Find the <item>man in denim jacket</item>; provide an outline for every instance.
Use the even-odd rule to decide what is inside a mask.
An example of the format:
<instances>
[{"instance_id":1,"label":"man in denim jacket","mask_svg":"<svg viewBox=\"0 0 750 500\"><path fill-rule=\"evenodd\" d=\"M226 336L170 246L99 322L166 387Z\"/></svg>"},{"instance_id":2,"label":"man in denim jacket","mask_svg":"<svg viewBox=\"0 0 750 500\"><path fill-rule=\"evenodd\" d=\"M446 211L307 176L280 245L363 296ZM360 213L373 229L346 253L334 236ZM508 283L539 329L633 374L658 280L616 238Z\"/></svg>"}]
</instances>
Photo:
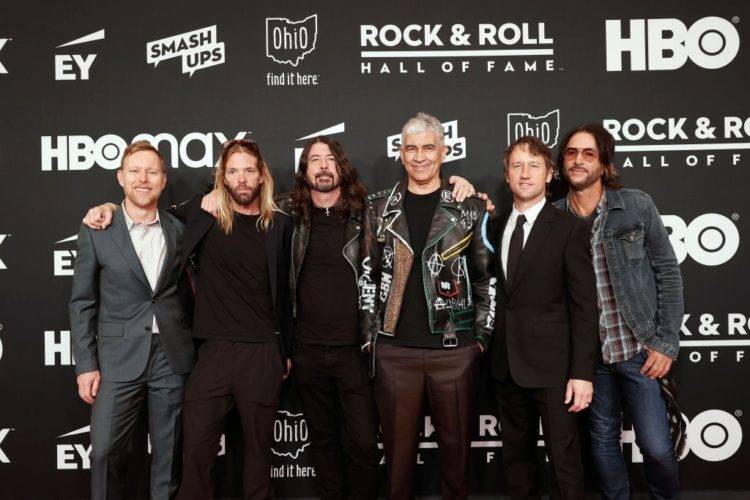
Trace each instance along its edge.
<instances>
[{"instance_id":1,"label":"man in denim jacket","mask_svg":"<svg viewBox=\"0 0 750 500\"><path fill-rule=\"evenodd\" d=\"M660 380L668 374L678 352L680 328L684 310L681 273L665 227L650 196L638 190L621 188L614 165L614 139L604 128L595 123L573 129L561 143L558 165L570 189L568 195L555 203L558 208L571 211L591 224L591 247L596 277L600 313L599 326L601 353L597 362L590 416L592 456L602 493L606 499L630 499L628 474L620 446L622 409L626 408L632 418L638 446L643 454L646 476L652 496L659 499L676 498L679 490L677 459L670 434L667 403L662 393Z\"/></svg>"}]
</instances>

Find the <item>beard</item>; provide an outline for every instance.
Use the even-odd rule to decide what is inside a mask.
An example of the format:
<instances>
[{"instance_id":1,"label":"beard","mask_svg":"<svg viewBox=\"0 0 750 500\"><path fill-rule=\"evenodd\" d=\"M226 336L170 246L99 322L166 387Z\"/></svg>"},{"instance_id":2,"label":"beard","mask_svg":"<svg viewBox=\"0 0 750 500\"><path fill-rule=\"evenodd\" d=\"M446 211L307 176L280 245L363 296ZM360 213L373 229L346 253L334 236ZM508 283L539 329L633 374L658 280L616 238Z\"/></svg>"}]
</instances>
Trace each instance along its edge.
<instances>
[{"instance_id":1,"label":"beard","mask_svg":"<svg viewBox=\"0 0 750 500\"><path fill-rule=\"evenodd\" d=\"M325 193L332 191L340 186L340 182L336 180L332 174L328 173L319 173L311 180L307 178L307 183L310 189L320 192Z\"/></svg>"},{"instance_id":2,"label":"beard","mask_svg":"<svg viewBox=\"0 0 750 500\"><path fill-rule=\"evenodd\" d=\"M243 192L238 192L238 188L230 188L227 186L229 193L231 197L238 205L243 206L247 206L252 204L256 199L259 193L258 192L257 186L243 186L248 190Z\"/></svg>"},{"instance_id":3,"label":"beard","mask_svg":"<svg viewBox=\"0 0 750 500\"><path fill-rule=\"evenodd\" d=\"M572 190L576 191L580 191L585 189L591 186L597 182L601 177L601 172L588 172L585 178L572 181L568 174L568 169L563 169L563 175L568 184Z\"/></svg>"}]
</instances>

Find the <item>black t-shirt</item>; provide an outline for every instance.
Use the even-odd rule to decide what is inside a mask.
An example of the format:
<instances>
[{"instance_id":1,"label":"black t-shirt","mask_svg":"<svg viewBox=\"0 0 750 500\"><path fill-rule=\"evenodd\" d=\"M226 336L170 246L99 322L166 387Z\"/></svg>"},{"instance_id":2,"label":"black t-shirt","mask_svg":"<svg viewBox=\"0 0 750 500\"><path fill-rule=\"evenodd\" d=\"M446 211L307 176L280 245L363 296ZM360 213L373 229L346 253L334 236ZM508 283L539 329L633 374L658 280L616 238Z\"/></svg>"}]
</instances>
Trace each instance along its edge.
<instances>
[{"instance_id":1,"label":"black t-shirt","mask_svg":"<svg viewBox=\"0 0 750 500\"><path fill-rule=\"evenodd\" d=\"M295 334L296 338L302 342L323 345L359 345L358 324L358 294L355 271L343 254L346 234L346 221L331 209L328 216L325 209L313 208L308 243L300 274L298 288L298 311Z\"/></svg>"},{"instance_id":2,"label":"black t-shirt","mask_svg":"<svg viewBox=\"0 0 750 500\"><path fill-rule=\"evenodd\" d=\"M258 216L243 215L235 212L232 232L227 235L215 223L204 238L201 246L198 268L194 326L194 337L253 342L276 341L274 315L269 278L265 232L257 227Z\"/></svg>"},{"instance_id":3,"label":"black t-shirt","mask_svg":"<svg viewBox=\"0 0 750 500\"><path fill-rule=\"evenodd\" d=\"M410 243L414 253L414 261L406 284L400 313L394 337L380 336L382 340L402 346L424 348L443 348L442 335L430 333L429 316L423 281L422 264L422 255L430 228L433 215L440 198L440 189L425 195L419 195L406 191L403 206L409 230ZM456 332L459 339L459 345L467 345L468 337L460 332Z\"/></svg>"}]
</instances>

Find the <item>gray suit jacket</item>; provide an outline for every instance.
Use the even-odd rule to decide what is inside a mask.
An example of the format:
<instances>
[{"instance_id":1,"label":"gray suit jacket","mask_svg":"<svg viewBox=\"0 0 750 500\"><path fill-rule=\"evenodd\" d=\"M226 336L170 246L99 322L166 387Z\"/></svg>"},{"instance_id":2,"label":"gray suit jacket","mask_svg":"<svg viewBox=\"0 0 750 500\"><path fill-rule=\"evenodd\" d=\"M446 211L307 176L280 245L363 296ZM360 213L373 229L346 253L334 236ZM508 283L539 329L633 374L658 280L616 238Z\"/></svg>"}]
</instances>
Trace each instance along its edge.
<instances>
[{"instance_id":1,"label":"gray suit jacket","mask_svg":"<svg viewBox=\"0 0 750 500\"><path fill-rule=\"evenodd\" d=\"M91 230L83 224L79 231L70 309L71 332L77 374L99 369L103 381L133 381L143 373L150 355L152 318L155 313L165 354L171 368L177 374L187 374L195 363L195 351L190 329L177 289L180 267L181 244L184 225L169 213L160 210L159 215L166 242L166 254L156 288L152 290L133 247L122 210L116 210L111 226L105 230Z\"/></svg>"}]
</instances>

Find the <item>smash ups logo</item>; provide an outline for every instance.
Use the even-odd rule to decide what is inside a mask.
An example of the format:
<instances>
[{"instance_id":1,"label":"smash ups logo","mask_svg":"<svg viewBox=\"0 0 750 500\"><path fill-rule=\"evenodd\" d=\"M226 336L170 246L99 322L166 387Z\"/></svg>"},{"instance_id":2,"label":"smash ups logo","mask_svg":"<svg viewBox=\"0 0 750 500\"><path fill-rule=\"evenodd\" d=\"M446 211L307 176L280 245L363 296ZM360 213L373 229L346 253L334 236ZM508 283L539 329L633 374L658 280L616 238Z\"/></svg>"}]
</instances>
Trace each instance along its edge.
<instances>
[{"instance_id":1,"label":"smash ups logo","mask_svg":"<svg viewBox=\"0 0 750 500\"><path fill-rule=\"evenodd\" d=\"M146 47L148 64L154 64L155 68L161 61L181 56L183 74L188 73L192 76L195 71L225 63L225 43L217 41L217 26L214 25L169 37L147 43Z\"/></svg>"},{"instance_id":2,"label":"smash ups logo","mask_svg":"<svg viewBox=\"0 0 750 500\"><path fill-rule=\"evenodd\" d=\"M560 117L559 108L544 115L536 116L526 113L508 113L507 118L507 144L509 145L521 137L526 136L533 136L539 139L552 149L556 144L558 139L560 124Z\"/></svg>"},{"instance_id":3,"label":"smash ups logo","mask_svg":"<svg viewBox=\"0 0 750 500\"><path fill-rule=\"evenodd\" d=\"M281 64L288 64L294 67L316 48L318 22L317 13L299 21L292 21L286 18L278 17L266 19L266 56L270 58L275 62Z\"/></svg>"}]
</instances>

